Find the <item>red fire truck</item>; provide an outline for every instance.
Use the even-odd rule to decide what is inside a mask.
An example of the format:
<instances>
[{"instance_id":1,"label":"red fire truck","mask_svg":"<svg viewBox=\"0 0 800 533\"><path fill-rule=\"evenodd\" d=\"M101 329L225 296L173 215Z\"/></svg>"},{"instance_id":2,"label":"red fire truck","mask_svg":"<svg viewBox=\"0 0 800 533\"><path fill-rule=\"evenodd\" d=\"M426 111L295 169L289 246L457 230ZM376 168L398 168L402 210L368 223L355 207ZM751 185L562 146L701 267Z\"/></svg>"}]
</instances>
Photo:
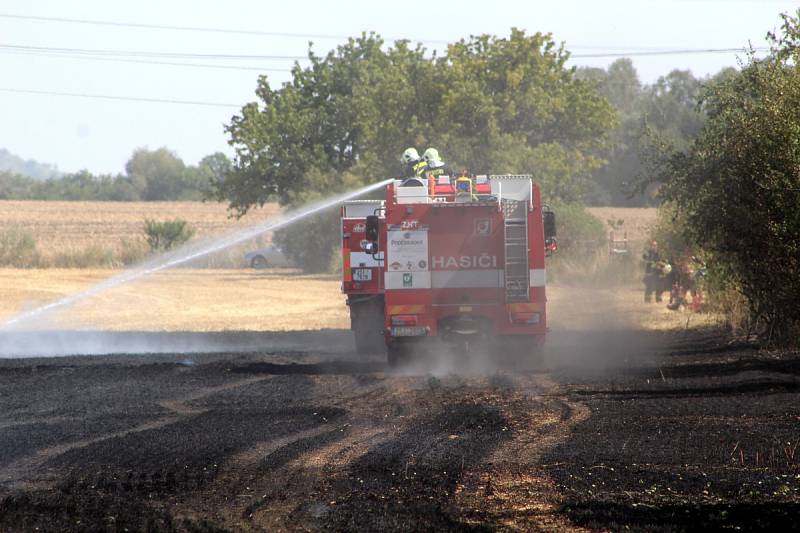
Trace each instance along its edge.
<instances>
[{"instance_id":1,"label":"red fire truck","mask_svg":"<svg viewBox=\"0 0 800 533\"><path fill-rule=\"evenodd\" d=\"M342 209L343 269L343 291L347 297L357 347L362 353L387 348L390 364L397 364L408 358L425 339L437 337L446 342L465 345L484 340L515 345L516 350L533 351L542 344L546 331L545 256L556 250L554 213L542 204L539 188L528 175L480 175L474 176L415 178L396 180L387 186L385 200L348 201Z\"/></svg>"}]
</instances>

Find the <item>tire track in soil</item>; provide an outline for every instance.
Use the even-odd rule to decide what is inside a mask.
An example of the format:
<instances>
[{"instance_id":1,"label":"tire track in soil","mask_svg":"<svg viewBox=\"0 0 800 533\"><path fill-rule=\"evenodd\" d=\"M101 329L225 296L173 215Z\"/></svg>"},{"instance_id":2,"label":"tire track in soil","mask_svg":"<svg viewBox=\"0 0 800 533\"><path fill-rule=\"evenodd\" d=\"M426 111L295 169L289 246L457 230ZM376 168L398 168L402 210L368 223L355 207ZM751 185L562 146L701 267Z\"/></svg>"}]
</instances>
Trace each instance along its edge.
<instances>
[{"instance_id":1,"label":"tire track in soil","mask_svg":"<svg viewBox=\"0 0 800 533\"><path fill-rule=\"evenodd\" d=\"M201 512L207 495L193 498L182 515L197 518L198 514L225 526L270 530L321 528L344 529L386 529L423 528L455 529L485 526L524 530L576 530L558 511L561 500L546 472L537 466L545 453L566 439L572 427L589 417L589 409L582 403L562 400L559 385L543 374L527 374L510 378L504 391L491 377L456 377L454 383L444 383L440 389L427 387L428 376L387 377L387 384L333 402L349 409L344 425L318 427L242 453L229 464L231 478L219 477L216 493L223 484L246 486L248 493L205 508L225 509L224 513ZM489 445L489 452L472 444L493 440L505 429L498 427L474 428L458 414L460 409L469 404L478 409L466 409L466 414L498 414L498 419L513 426L508 438ZM304 440L320 440L275 469L269 468L269 456ZM414 468L432 474L440 466L460 472L435 480L419 479ZM393 507L421 510L421 520L408 522L406 513ZM242 458L259 472L242 481ZM419 491L426 501L415 500L414 491ZM267 453L260 465L252 460ZM378 500L377 513L370 507ZM444 490L428 490L430 484ZM325 440L337 431L342 435ZM466 443L462 450L459 441L462 437ZM454 461L453 457L460 451L465 452ZM449 430L464 432L450 435Z\"/></svg>"},{"instance_id":2,"label":"tire track in soil","mask_svg":"<svg viewBox=\"0 0 800 533\"><path fill-rule=\"evenodd\" d=\"M8 465L0 474L0 486L13 490L17 489L28 490L47 488L58 479L58 472L44 472L34 475L48 461L67 452L92 445L109 439L161 428L177 422L186 417L199 414L207 410L191 408L188 403L209 396L269 379L271 376L257 376L212 387L205 387L171 400L163 400L155 403L171 413L155 420L134 426L130 428L107 433L93 437L43 448Z\"/></svg>"},{"instance_id":3,"label":"tire track in soil","mask_svg":"<svg viewBox=\"0 0 800 533\"><path fill-rule=\"evenodd\" d=\"M378 382L358 386L357 391L343 396L325 393L313 398L314 403L347 410L344 420L289 434L281 438L260 442L232 457L223 464L214 480L202 490L171 501L170 507L175 516L197 523L211 522L237 528L245 524L247 528L292 529L296 527L295 520L286 520L295 513L298 503L308 501L317 491L316 485L326 476L327 472L353 460L385 437L385 430L372 425L365 420L376 417L364 416L365 406L393 401L408 390L403 386L386 387L386 375L373 375ZM313 376L316 382L334 379L326 376ZM226 500L223 506L219 502L220 497Z\"/></svg>"},{"instance_id":4,"label":"tire track in soil","mask_svg":"<svg viewBox=\"0 0 800 533\"><path fill-rule=\"evenodd\" d=\"M487 524L511 531L585 531L571 523L560 511L564 500L555 483L541 464L544 456L551 450L568 439L572 428L589 418L591 411L584 403L562 399L563 389L545 374L520 376L514 382L515 387L534 401L542 402L542 412L525 418L525 423L516 429L513 439L491 455L480 470L468 473L457 488L456 501L463 510L466 523L477 525Z\"/></svg>"}]
</instances>

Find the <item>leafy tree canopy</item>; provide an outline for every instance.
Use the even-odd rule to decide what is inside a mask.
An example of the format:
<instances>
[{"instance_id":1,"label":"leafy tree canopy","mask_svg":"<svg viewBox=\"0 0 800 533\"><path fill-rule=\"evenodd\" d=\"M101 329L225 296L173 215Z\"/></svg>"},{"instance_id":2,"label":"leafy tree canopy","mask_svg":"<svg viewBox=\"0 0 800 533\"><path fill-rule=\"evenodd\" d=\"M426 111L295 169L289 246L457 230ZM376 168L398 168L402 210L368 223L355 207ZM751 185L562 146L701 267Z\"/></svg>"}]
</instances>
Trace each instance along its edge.
<instances>
[{"instance_id":1,"label":"leafy tree canopy","mask_svg":"<svg viewBox=\"0 0 800 533\"><path fill-rule=\"evenodd\" d=\"M738 288L748 300L755 315L768 325L771 337L786 340L796 337L800 323L800 276L800 170L800 15L799 10L795 16L785 15L781 35L772 35L772 53L761 61L752 55L739 75L726 74L707 88L702 103L708 119L699 136L683 150L666 140L661 144L661 156L654 161L653 176L663 183L662 195L674 202L687 223L690 238L712 254L714 266L729 286Z\"/></svg>"},{"instance_id":2,"label":"leafy tree canopy","mask_svg":"<svg viewBox=\"0 0 800 533\"><path fill-rule=\"evenodd\" d=\"M240 212L275 199L290 205L303 200L306 189L328 190L380 180L400 173L399 155L407 146L436 146L447 162L473 172L534 173L548 196L571 200L580 199L592 170L601 166L607 131L616 123L613 109L591 82L575 78L573 69L564 67L569 55L548 35L513 30L507 39L480 35L451 45L443 57L427 57L425 49L400 40L388 48L377 34L362 35L320 58L310 51L308 68L294 67L292 81L274 90L265 76L259 79L256 93L260 101L247 104L227 127L236 154L233 171L215 184L218 196Z\"/></svg>"}]
</instances>

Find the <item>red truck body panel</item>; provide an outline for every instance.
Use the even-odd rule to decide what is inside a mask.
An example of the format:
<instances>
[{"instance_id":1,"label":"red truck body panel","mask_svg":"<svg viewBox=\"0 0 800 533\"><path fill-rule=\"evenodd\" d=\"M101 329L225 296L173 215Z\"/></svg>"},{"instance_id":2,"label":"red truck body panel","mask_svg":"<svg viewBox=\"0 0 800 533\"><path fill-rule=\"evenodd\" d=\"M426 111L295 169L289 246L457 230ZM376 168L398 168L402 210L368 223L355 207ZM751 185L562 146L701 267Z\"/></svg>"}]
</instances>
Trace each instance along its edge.
<instances>
[{"instance_id":1,"label":"red truck body panel","mask_svg":"<svg viewBox=\"0 0 800 533\"><path fill-rule=\"evenodd\" d=\"M364 262L366 238L366 216L358 218L355 210L348 214L343 208L343 289L349 300L370 295L382 298L385 339L390 346L396 338L413 336L424 337L479 334L494 337L517 336L543 338L547 330L545 279L545 241L543 229L543 208L539 188L526 176L493 176L478 183L472 178L468 194L459 196L456 183L444 183L442 179L419 180L408 186L399 179L387 186L385 202L374 211L380 218L378 250L373 262ZM353 272L365 268L372 270L369 281ZM508 192L508 197L503 197L503 186Z\"/></svg>"}]
</instances>

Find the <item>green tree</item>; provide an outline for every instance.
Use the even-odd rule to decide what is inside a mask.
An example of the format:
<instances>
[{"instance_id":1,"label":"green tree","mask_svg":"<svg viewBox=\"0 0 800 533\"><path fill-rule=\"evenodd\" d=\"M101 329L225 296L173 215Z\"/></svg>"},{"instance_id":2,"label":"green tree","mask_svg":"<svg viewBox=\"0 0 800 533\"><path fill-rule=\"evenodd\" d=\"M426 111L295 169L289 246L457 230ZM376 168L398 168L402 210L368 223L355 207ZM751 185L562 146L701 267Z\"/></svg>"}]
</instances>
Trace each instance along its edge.
<instances>
[{"instance_id":1,"label":"green tree","mask_svg":"<svg viewBox=\"0 0 800 533\"><path fill-rule=\"evenodd\" d=\"M663 184L663 196L673 201L686 221L690 239L710 252L715 271L732 287L737 287L747 299L755 316L766 324L773 339L789 340L796 337L800 323L800 276L800 188L800 38L798 17L784 16L783 35L772 36L773 50L769 57L760 61L752 54L739 76L727 75L707 89L703 104L709 118L699 137L682 151L665 140L661 147L664 155L656 161L654 172Z\"/></svg>"},{"instance_id":2,"label":"green tree","mask_svg":"<svg viewBox=\"0 0 800 533\"><path fill-rule=\"evenodd\" d=\"M400 174L399 155L406 146L435 146L456 169L467 168L473 172L535 173L548 197L575 201L584 194L592 170L601 166L607 130L614 124L614 110L590 82L578 79L565 65L569 54L554 43L551 36L513 30L509 38L475 37L450 45L444 57L427 57L425 49L401 40L388 48L376 34L353 39L321 58L309 51L309 67L294 66L292 82L273 90L266 77L259 78L256 93L261 103L248 103L226 128L236 153L233 169L215 182L215 194L240 213L274 199L292 207L309 199L309 191L333 192ZM337 242L334 225L323 242L328 244L327 257Z\"/></svg>"},{"instance_id":3,"label":"green tree","mask_svg":"<svg viewBox=\"0 0 800 533\"><path fill-rule=\"evenodd\" d=\"M186 167L182 160L173 152L164 147L152 151L145 148L136 149L126 164L125 168L128 178L139 193L142 199L147 201L158 200L171 200L176 199L181 191Z\"/></svg>"},{"instance_id":4,"label":"green tree","mask_svg":"<svg viewBox=\"0 0 800 533\"><path fill-rule=\"evenodd\" d=\"M674 70L658 79L653 85L642 85L630 59L624 58L613 62L607 70L591 68L579 69L578 76L597 84L598 89L616 108L619 118L618 126L611 132L609 148L604 154L608 164L593 171L593 186L584 197L590 204L639 205L658 202L653 195L654 189L633 194L644 170L641 157L642 152L647 150L649 137L654 135L667 140L679 148L685 148L699 132L705 120L704 110L699 104L700 96L704 86L718 81L736 70L727 68L712 79L696 78L690 71Z\"/></svg>"}]
</instances>

